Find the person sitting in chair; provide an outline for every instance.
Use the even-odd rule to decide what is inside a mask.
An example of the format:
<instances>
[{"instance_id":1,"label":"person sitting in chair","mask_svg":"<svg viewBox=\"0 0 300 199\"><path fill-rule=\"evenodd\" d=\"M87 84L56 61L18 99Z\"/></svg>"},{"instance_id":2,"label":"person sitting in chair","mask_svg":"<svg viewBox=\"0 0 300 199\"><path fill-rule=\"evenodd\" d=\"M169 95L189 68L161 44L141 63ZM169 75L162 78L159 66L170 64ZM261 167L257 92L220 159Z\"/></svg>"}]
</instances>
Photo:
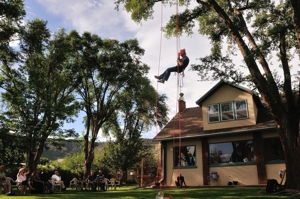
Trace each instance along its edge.
<instances>
[{"instance_id":1,"label":"person sitting in chair","mask_svg":"<svg viewBox=\"0 0 300 199\"><path fill-rule=\"evenodd\" d=\"M54 171L56 172L52 175L52 179L53 177L55 179L55 183L60 184L63 191L67 189L66 188L63 181L62 180L60 175L58 171Z\"/></svg>"},{"instance_id":2,"label":"person sitting in chair","mask_svg":"<svg viewBox=\"0 0 300 199\"><path fill-rule=\"evenodd\" d=\"M80 172L79 171L76 177L75 177L77 180L78 186L79 184L81 189L80 189L82 192L84 185L86 187L85 184L85 182L83 178L83 174ZM86 188L84 189L87 190Z\"/></svg>"},{"instance_id":3,"label":"person sitting in chair","mask_svg":"<svg viewBox=\"0 0 300 199\"><path fill-rule=\"evenodd\" d=\"M7 193L5 194L10 196L14 194L12 193L11 192L11 184L9 183L7 183L6 178L5 169L4 165L1 165L0 168L0 186L2 186L3 187L5 192Z\"/></svg>"},{"instance_id":4,"label":"person sitting in chair","mask_svg":"<svg viewBox=\"0 0 300 199\"><path fill-rule=\"evenodd\" d=\"M49 193L53 193L52 187L52 183L48 181L51 179L51 176L46 169L47 168L43 168L40 177L46 187L48 188L49 192Z\"/></svg>"},{"instance_id":5,"label":"person sitting in chair","mask_svg":"<svg viewBox=\"0 0 300 199\"><path fill-rule=\"evenodd\" d=\"M177 176L177 181L175 181L176 187L179 188L177 187L182 187L184 183L184 186L186 186L186 184L184 178L180 173L178 177Z\"/></svg>"},{"instance_id":6,"label":"person sitting in chair","mask_svg":"<svg viewBox=\"0 0 300 199\"><path fill-rule=\"evenodd\" d=\"M28 176L30 172L29 171L25 172L25 168L23 168L19 169L19 173L18 171L16 182L19 183L24 186L22 189L22 194L25 194L26 192L27 187L28 187L32 190L34 190L36 189L31 186L31 182L27 179L27 174Z\"/></svg>"},{"instance_id":7,"label":"person sitting in chair","mask_svg":"<svg viewBox=\"0 0 300 199\"><path fill-rule=\"evenodd\" d=\"M90 186L94 192L95 190L96 192L97 184L97 179L93 171L91 171L90 174L87 179L87 187Z\"/></svg>"},{"instance_id":8,"label":"person sitting in chair","mask_svg":"<svg viewBox=\"0 0 300 199\"><path fill-rule=\"evenodd\" d=\"M102 189L100 190L106 191L106 189L104 179L105 177L103 173L102 174L102 170L98 170L98 172L97 177L96 175L98 186Z\"/></svg>"}]
</instances>

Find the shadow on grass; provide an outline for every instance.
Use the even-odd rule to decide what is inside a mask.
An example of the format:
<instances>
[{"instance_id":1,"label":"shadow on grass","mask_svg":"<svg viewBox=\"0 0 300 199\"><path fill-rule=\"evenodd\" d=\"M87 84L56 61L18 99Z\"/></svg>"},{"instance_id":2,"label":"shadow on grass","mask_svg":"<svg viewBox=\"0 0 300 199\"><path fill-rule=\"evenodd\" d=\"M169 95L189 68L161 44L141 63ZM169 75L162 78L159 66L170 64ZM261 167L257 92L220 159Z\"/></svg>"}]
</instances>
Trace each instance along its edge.
<instances>
[{"instance_id":1,"label":"shadow on grass","mask_svg":"<svg viewBox=\"0 0 300 199\"><path fill-rule=\"evenodd\" d=\"M189 188L185 189L169 188L162 188L161 190L164 194L165 198L182 199L215 199L225 199L260 198L299 198L299 196L293 196L273 195L275 194L267 195L265 192L265 188L259 187L241 187L229 188ZM2 194L0 197L4 199L14 198L19 199L39 199L44 198L77 199L90 199L94 198L109 199L155 199L160 189L151 189L141 188L132 190L133 186L124 186L116 190L100 191L95 192L89 191L78 191L70 189L60 193L49 194L31 195L23 195L7 196Z\"/></svg>"}]
</instances>

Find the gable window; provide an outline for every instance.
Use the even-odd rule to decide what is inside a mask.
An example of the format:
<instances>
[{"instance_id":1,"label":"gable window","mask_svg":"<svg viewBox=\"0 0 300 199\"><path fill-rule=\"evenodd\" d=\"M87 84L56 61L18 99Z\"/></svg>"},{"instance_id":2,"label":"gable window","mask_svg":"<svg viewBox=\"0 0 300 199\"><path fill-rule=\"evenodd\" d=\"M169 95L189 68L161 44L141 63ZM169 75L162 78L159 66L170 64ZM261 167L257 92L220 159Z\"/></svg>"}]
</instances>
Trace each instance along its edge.
<instances>
[{"instance_id":1,"label":"gable window","mask_svg":"<svg viewBox=\"0 0 300 199\"><path fill-rule=\"evenodd\" d=\"M253 142L252 140L244 140L242 141L234 141L230 142L218 143L209 144L210 158L210 164L234 163L242 163L251 162L255 161Z\"/></svg>"},{"instance_id":2,"label":"gable window","mask_svg":"<svg viewBox=\"0 0 300 199\"><path fill-rule=\"evenodd\" d=\"M192 166L196 166L196 149L195 145L190 145L192 146L181 146L180 148L178 147L174 147L174 167L181 166L179 167Z\"/></svg>"},{"instance_id":3,"label":"gable window","mask_svg":"<svg viewBox=\"0 0 300 199\"><path fill-rule=\"evenodd\" d=\"M216 104L208 105L208 119L209 123L224 121L235 120L243 119L247 119L248 117L247 101L245 100L240 100L238 101L224 102Z\"/></svg>"},{"instance_id":4,"label":"gable window","mask_svg":"<svg viewBox=\"0 0 300 199\"><path fill-rule=\"evenodd\" d=\"M233 105L232 104L234 103L230 102L228 103L223 103L219 104L221 105L221 117L222 117L221 119L222 121L233 120L234 118Z\"/></svg>"},{"instance_id":5,"label":"gable window","mask_svg":"<svg viewBox=\"0 0 300 199\"><path fill-rule=\"evenodd\" d=\"M235 101L236 118L237 119L243 119L248 118L248 114L246 101L244 100L240 100L242 101Z\"/></svg>"},{"instance_id":6,"label":"gable window","mask_svg":"<svg viewBox=\"0 0 300 199\"><path fill-rule=\"evenodd\" d=\"M219 105L217 104L212 104L214 105L209 105L208 108L209 122L216 122L220 121L219 116Z\"/></svg>"}]
</instances>

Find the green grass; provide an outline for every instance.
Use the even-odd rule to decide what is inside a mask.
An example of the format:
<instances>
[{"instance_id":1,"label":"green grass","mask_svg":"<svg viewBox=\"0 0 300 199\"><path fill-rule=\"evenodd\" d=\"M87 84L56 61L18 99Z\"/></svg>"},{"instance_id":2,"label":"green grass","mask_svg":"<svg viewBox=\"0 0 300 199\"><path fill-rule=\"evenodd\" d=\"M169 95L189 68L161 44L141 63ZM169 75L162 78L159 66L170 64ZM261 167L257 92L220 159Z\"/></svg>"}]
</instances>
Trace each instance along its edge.
<instances>
[{"instance_id":1,"label":"green grass","mask_svg":"<svg viewBox=\"0 0 300 199\"><path fill-rule=\"evenodd\" d=\"M270 194L265 194L265 188L259 187L233 187L217 188L211 187L213 188L189 188L185 189L169 188L162 188L165 198L182 199L223 199L262 198L299 198L299 196L289 196ZM23 195L7 196L3 194L0 197L2 199L9 199L13 198L20 199L26 198L25 199L55 198L66 199L89 199L93 198L110 199L155 199L157 194L161 189L149 188L143 188L133 189L132 190L133 186L124 186L115 190L109 190L105 192L99 191L95 192L89 191L78 191L70 189L60 193L36 195L29 195L31 194ZM12 191L16 193L16 190Z\"/></svg>"}]
</instances>

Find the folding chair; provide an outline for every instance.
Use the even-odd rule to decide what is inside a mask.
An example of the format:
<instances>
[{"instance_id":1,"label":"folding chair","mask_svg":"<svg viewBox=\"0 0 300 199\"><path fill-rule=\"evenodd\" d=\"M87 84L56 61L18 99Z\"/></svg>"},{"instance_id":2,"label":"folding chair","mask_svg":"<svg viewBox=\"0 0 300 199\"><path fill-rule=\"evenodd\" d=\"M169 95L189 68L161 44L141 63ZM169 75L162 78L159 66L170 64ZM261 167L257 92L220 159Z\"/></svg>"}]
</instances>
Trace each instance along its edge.
<instances>
[{"instance_id":1,"label":"folding chair","mask_svg":"<svg viewBox=\"0 0 300 199\"><path fill-rule=\"evenodd\" d=\"M218 182L219 176L217 172L210 172L210 175L208 177L209 180L215 182L217 186Z\"/></svg>"}]
</instances>

